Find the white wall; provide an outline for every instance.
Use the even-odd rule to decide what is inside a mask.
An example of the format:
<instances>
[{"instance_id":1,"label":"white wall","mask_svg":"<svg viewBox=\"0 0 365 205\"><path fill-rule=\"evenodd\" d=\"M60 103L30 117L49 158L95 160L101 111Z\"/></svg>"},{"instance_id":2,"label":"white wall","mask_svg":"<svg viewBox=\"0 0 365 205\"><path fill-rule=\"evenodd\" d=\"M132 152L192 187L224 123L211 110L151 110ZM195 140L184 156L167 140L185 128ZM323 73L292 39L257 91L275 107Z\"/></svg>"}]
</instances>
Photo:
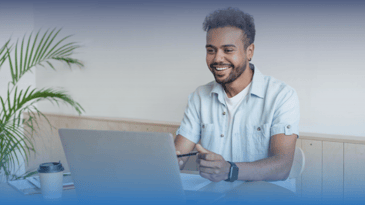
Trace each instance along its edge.
<instances>
[{"instance_id":1,"label":"white wall","mask_svg":"<svg viewBox=\"0 0 365 205\"><path fill-rule=\"evenodd\" d=\"M26 33L29 34L34 28L34 23L33 8L32 4L10 4L0 1L0 30L1 28L0 37L0 47L2 47L11 37L12 41L11 42L15 45L17 38L21 40ZM0 96L6 96L8 83L11 79L10 68L7 60L0 69ZM35 75L36 70L34 68L33 74L31 73L22 77L21 82L19 82L19 86L22 86L22 88L26 88L27 86L31 85L35 86Z\"/></svg>"},{"instance_id":2,"label":"white wall","mask_svg":"<svg viewBox=\"0 0 365 205\"><path fill-rule=\"evenodd\" d=\"M50 69L37 68L36 84L39 88L53 86L64 87L85 108L87 116L101 116L134 118L180 122L187 102L188 95L198 86L214 80L205 63L205 33L202 29L202 23L206 15L215 9L230 6L236 6L254 16L257 30L255 55L252 61L262 73L278 78L296 89L300 98L301 110L300 131L333 134L364 136L365 110L362 105L365 100L364 38L365 24L364 4L318 4L310 3L299 5L295 4L213 3L205 5L196 3L154 4L146 2L145 4L99 3L90 3L73 4L72 7L62 3L50 5L40 4L35 5L35 28L44 28L63 27L62 35L76 34L71 38L84 46L74 55L85 62L85 68L81 70L75 68L72 72L63 65L59 65L60 69L56 72ZM62 106L58 108L49 103L39 103L41 111L66 114L77 114L68 107Z\"/></svg>"},{"instance_id":3,"label":"white wall","mask_svg":"<svg viewBox=\"0 0 365 205\"><path fill-rule=\"evenodd\" d=\"M2 47L11 37L12 41L11 42L15 45L17 38L22 39L25 34L29 34L34 28L34 23L33 8L31 3L15 4L10 4L0 1L0 47ZM11 80L10 68L7 60L0 69L0 95L5 101L7 97L8 83ZM17 85L19 89L25 89L29 86L33 86L35 88L36 81L35 74L36 70L34 69L33 73L31 73L24 75ZM14 167L18 174L24 174L24 165Z\"/></svg>"}]
</instances>

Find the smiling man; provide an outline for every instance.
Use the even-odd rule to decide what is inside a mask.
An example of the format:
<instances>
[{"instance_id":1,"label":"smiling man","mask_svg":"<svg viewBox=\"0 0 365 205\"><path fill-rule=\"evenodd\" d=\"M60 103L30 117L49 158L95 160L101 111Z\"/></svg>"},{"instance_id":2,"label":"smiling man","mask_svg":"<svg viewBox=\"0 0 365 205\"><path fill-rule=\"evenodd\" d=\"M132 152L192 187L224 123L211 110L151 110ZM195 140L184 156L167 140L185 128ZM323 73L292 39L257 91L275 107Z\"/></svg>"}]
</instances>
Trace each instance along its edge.
<instances>
[{"instance_id":1,"label":"smiling man","mask_svg":"<svg viewBox=\"0 0 365 205\"><path fill-rule=\"evenodd\" d=\"M294 89L282 82L272 77L264 75L250 62L254 54L255 25L252 16L237 9L228 8L223 10L217 10L207 16L203 24L203 29L207 32L206 39L206 63L216 80L199 87L190 95L184 117L176 134L175 147L178 153L183 154L191 152L195 146L199 153L197 159L201 176L216 182L224 180L232 182L236 180L243 180L258 181L265 180L270 181L287 180L292 164L296 141L299 133L298 126L300 117L298 96ZM180 170L184 167L188 157L179 158ZM197 143L201 140L201 145Z\"/></svg>"}]
</instances>

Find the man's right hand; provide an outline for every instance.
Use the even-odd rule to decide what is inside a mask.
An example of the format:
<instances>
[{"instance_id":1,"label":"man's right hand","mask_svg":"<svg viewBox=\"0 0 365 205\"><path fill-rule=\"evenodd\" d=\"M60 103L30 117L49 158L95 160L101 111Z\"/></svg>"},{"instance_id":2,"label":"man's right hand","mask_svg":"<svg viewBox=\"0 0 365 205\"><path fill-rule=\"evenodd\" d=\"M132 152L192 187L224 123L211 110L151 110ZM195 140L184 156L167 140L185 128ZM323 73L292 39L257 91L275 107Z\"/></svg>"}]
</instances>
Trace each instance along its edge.
<instances>
[{"instance_id":1,"label":"man's right hand","mask_svg":"<svg viewBox=\"0 0 365 205\"><path fill-rule=\"evenodd\" d=\"M183 168L184 163L182 159L181 158L177 158L180 170L184 169ZM181 154L180 151L176 151L176 155L180 155Z\"/></svg>"}]
</instances>

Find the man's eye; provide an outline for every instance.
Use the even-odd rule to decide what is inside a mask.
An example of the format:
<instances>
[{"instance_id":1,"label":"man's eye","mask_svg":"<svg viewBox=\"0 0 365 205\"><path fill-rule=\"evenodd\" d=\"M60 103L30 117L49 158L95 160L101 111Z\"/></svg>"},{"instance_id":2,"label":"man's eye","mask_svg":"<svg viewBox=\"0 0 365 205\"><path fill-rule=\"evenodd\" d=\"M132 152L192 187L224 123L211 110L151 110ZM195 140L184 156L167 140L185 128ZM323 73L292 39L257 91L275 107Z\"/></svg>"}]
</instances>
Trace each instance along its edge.
<instances>
[{"instance_id":1,"label":"man's eye","mask_svg":"<svg viewBox=\"0 0 365 205\"><path fill-rule=\"evenodd\" d=\"M233 52L233 50L232 49L229 49L225 50L225 52Z\"/></svg>"},{"instance_id":2,"label":"man's eye","mask_svg":"<svg viewBox=\"0 0 365 205\"><path fill-rule=\"evenodd\" d=\"M214 50L212 49L208 49L207 52L210 53L214 52Z\"/></svg>"}]
</instances>

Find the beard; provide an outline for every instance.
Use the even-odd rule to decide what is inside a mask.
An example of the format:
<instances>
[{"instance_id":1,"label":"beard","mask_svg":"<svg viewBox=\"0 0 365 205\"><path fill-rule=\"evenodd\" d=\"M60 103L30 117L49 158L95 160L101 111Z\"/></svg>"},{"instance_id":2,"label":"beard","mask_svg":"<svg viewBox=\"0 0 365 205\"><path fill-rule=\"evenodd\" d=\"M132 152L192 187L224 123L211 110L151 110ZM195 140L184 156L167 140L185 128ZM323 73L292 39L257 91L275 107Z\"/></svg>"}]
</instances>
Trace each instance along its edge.
<instances>
[{"instance_id":1,"label":"beard","mask_svg":"<svg viewBox=\"0 0 365 205\"><path fill-rule=\"evenodd\" d=\"M245 70L249 67L247 63L247 58L245 58L244 65L239 67L235 67L234 65L229 65L231 68L231 72L230 72L228 77L222 80L217 79L217 75L215 72L214 67L212 72L217 83L222 85L224 88L226 84L229 84L233 82L240 77ZM211 67L218 65L219 64L211 64Z\"/></svg>"}]
</instances>

